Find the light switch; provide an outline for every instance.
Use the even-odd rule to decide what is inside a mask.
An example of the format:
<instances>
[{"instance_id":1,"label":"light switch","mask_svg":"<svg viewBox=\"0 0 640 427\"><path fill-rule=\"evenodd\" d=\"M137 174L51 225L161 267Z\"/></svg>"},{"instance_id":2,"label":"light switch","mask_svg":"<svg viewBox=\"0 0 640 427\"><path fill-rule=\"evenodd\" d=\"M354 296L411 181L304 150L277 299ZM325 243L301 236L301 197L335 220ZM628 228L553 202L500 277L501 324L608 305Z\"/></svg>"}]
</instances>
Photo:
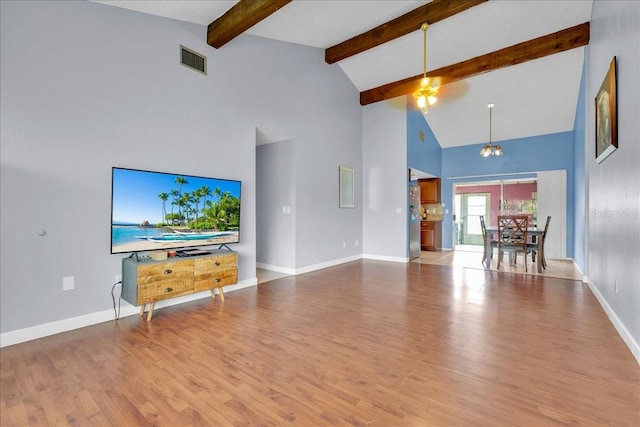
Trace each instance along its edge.
<instances>
[{"instance_id":1,"label":"light switch","mask_svg":"<svg viewBox=\"0 0 640 427\"><path fill-rule=\"evenodd\" d=\"M66 276L68 277L63 277L63 291L73 290L74 288L74 276Z\"/></svg>"}]
</instances>

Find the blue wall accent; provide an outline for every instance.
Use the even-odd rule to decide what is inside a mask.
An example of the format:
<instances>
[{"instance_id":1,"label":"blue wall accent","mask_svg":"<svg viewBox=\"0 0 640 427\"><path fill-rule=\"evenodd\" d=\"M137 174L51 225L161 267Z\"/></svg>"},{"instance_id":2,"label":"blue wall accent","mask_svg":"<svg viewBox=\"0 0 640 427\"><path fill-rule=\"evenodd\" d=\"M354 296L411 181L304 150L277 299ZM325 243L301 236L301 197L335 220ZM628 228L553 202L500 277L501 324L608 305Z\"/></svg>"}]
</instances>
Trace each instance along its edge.
<instances>
[{"instance_id":1,"label":"blue wall accent","mask_svg":"<svg viewBox=\"0 0 640 427\"><path fill-rule=\"evenodd\" d=\"M445 212L443 224L443 248L452 248L452 216L453 184L457 182L470 181L466 179L450 179L457 177L479 176L478 181L508 178L508 176L499 176L489 177L485 175L503 175L550 170L567 170L567 257L573 257L574 226L574 132L567 132L503 141L499 141L505 153L502 157L482 158L479 154L483 144L479 144L442 149L442 200L445 204Z\"/></svg>"},{"instance_id":2,"label":"blue wall accent","mask_svg":"<svg viewBox=\"0 0 640 427\"><path fill-rule=\"evenodd\" d=\"M411 96L407 96L407 163L409 168L414 168L437 177L441 177L442 163L442 149L435 136L420 110L418 110ZM424 134L425 141L420 140L420 134L421 130Z\"/></svg>"},{"instance_id":3,"label":"blue wall accent","mask_svg":"<svg viewBox=\"0 0 640 427\"><path fill-rule=\"evenodd\" d=\"M586 212L585 208L586 204L585 196L586 194L585 169L586 113L585 92L586 88L586 68L588 51L585 47L585 59L583 65L579 95L574 125L574 178L574 239L572 243L573 249L573 258L575 263L582 272L586 274L585 265L585 252Z\"/></svg>"}]
</instances>

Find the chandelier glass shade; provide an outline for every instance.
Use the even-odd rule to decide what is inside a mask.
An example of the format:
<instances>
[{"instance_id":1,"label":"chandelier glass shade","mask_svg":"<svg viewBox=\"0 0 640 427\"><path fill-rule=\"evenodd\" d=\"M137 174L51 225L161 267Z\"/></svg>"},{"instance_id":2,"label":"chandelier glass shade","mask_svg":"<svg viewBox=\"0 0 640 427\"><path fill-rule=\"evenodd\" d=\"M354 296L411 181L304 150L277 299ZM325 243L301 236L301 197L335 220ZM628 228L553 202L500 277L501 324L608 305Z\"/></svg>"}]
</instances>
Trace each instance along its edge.
<instances>
[{"instance_id":1,"label":"chandelier glass shade","mask_svg":"<svg viewBox=\"0 0 640 427\"><path fill-rule=\"evenodd\" d=\"M426 76L426 32L428 25L425 21L421 26L423 33L423 76L420 87L413 94L418 107L423 114L427 114L429 110L429 107L436 103L437 99L436 95L438 91L437 87L429 86L429 80Z\"/></svg>"},{"instance_id":2,"label":"chandelier glass shade","mask_svg":"<svg viewBox=\"0 0 640 427\"><path fill-rule=\"evenodd\" d=\"M491 103L486 106L489 108L489 143L484 145L480 152L481 157L499 156L503 156L503 151L500 145L497 144L495 145L492 144L492 110L495 104Z\"/></svg>"}]
</instances>

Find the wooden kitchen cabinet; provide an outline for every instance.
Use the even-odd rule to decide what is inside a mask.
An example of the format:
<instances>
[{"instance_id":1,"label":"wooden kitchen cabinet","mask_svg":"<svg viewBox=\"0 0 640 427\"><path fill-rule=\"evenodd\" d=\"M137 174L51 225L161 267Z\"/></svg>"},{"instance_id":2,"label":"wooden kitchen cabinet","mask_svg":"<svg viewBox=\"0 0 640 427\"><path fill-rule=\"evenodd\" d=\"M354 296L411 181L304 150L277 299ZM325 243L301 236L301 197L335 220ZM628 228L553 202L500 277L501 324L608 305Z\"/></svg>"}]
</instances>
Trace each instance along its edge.
<instances>
[{"instance_id":1,"label":"wooden kitchen cabinet","mask_svg":"<svg viewBox=\"0 0 640 427\"><path fill-rule=\"evenodd\" d=\"M432 178L428 179L423 179L418 181L420 188L420 194L421 204L432 204L441 202L441 182L440 178Z\"/></svg>"},{"instance_id":2,"label":"wooden kitchen cabinet","mask_svg":"<svg viewBox=\"0 0 640 427\"><path fill-rule=\"evenodd\" d=\"M441 250L442 246L442 229L440 221L421 221L421 250L428 251L437 251Z\"/></svg>"}]
</instances>

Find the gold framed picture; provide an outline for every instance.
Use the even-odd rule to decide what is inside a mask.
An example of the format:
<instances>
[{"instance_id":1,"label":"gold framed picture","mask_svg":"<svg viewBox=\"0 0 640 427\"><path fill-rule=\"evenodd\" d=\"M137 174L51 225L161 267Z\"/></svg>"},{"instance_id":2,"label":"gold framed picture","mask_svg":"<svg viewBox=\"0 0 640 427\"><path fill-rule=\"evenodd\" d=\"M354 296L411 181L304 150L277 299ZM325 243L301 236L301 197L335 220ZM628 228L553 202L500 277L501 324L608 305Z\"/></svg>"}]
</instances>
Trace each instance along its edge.
<instances>
[{"instance_id":1,"label":"gold framed picture","mask_svg":"<svg viewBox=\"0 0 640 427\"><path fill-rule=\"evenodd\" d=\"M616 57L614 56L610 63L607 73L597 93L595 100L595 129L596 133L595 142L596 163L600 163L618 148L617 133L617 104L616 81Z\"/></svg>"}]
</instances>

